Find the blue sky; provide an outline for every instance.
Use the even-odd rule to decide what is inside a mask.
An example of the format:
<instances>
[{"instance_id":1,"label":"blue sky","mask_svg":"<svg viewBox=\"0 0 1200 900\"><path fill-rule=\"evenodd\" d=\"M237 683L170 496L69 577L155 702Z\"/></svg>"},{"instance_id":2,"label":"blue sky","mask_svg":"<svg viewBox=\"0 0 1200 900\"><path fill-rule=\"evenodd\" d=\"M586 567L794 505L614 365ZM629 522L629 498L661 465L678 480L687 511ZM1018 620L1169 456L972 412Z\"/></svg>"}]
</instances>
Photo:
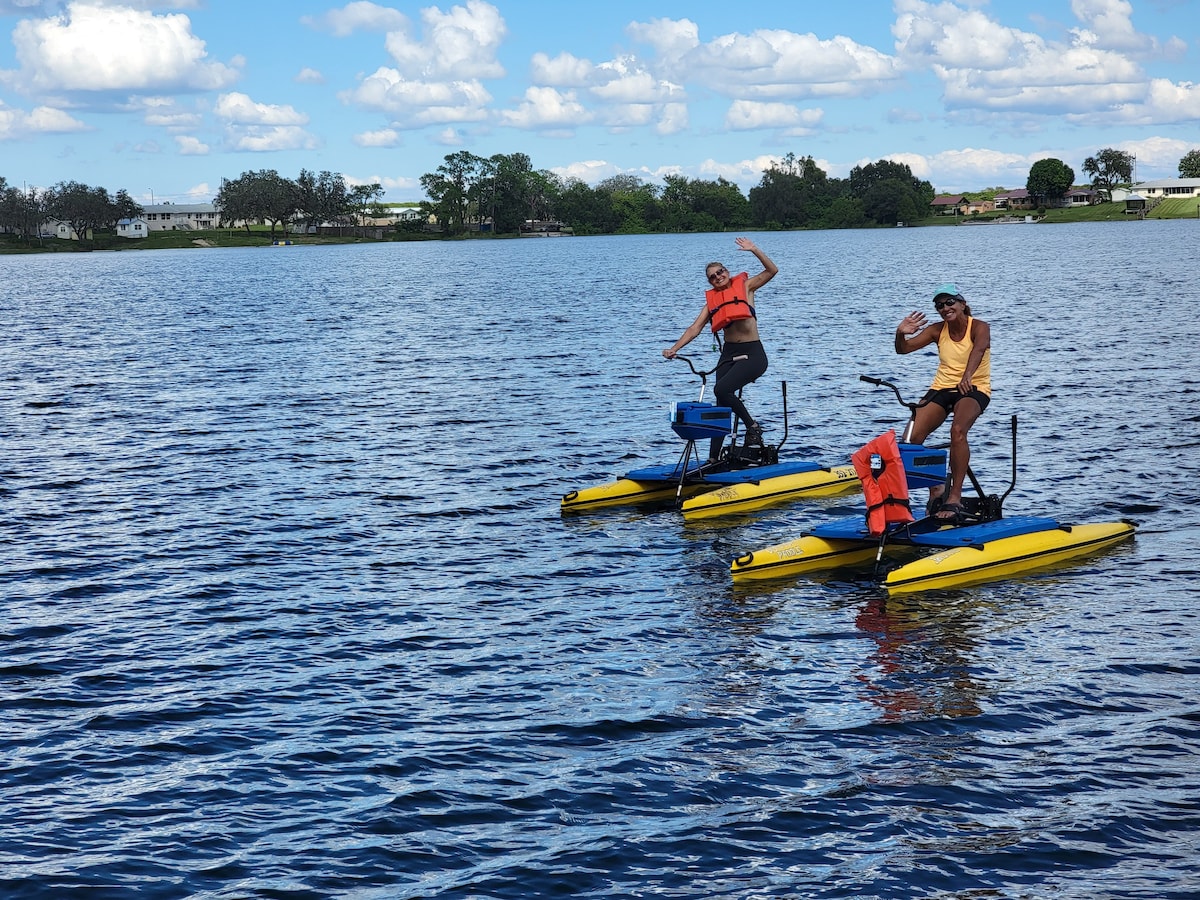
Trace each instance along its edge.
<instances>
[{"instance_id":1,"label":"blue sky","mask_svg":"<svg viewBox=\"0 0 1200 900\"><path fill-rule=\"evenodd\" d=\"M534 167L593 183L617 173L635 173L654 183L671 172L706 179L725 177L749 191L769 163L787 153L813 157L830 176L845 177L852 167L885 158L904 162L942 193L1024 185L1031 164L1053 156L1072 166L1083 183L1082 160L1108 146L1134 153L1138 179L1175 177L1180 157L1200 145L1200 4L1186 0L884 0L712 2L705 0L461 0L434 4L365 0L336 4L299 0L0 0L0 174L12 185L47 186L68 179L128 192L141 201L211 201L222 179L265 168L294 178L302 168L341 172L351 184L379 181L392 201L422 200L419 178L453 152L529 154Z\"/></svg>"}]
</instances>

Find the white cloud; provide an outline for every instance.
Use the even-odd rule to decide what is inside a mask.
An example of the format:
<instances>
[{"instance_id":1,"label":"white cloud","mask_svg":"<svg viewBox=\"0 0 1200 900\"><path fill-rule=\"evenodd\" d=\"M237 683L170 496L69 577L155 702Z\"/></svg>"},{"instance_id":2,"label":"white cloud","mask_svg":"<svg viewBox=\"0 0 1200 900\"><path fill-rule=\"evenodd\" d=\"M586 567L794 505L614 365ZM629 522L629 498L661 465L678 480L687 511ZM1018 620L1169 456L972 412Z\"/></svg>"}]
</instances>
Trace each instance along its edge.
<instances>
[{"instance_id":1,"label":"white cloud","mask_svg":"<svg viewBox=\"0 0 1200 900\"><path fill-rule=\"evenodd\" d=\"M595 185L604 179L625 172L620 168L608 162L598 160L578 161L563 167L554 167L550 170L564 179L577 179L591 185Z\"/></svg>"},{"instance_id":2,"label":"white cloud","mask_svg":"<svg viewBox=\"0 0 1200 900\"><path fill-rule=\"evenodd\" d=\"M149 111L144 115L144 120L147 125L166 128L170 130L196 128L201 124L202 118L199 113L186 111Z\"/></svg>"},{"instance_id":3,"label":"white cloud","mask_svg":"<svg viewBox=\"0 0 1200 900\"><path fill-rule=\"evenodd\" d=\"M423 9L421 15L425 27L422 40L413 39L407 29L390 31L384 44L401 72L409 78L436 78L473 79L502 77L505 73L496 56L496 51L507 33L507 27L497 8L482 0L468 0L465 6L454 6L447 14L434 7Z\"/></svg>"},{"instance_id":4,"label":"white cloud","mask_svg":"<svg viewBox=\"0 0 1200 900\"><path fill-rule=\"evenodd\" d=\"M362 0L356 0L339 9L331 10L319 16L305 16L301 18L302 23L319 30L329 32L338 37L344 37L359 31L387 32L407 28L408 20L400 11Z\"/></svg>"},{"instance_id":5,"label":"white cloud","mask_svg":"<svg viewBox=\"0 0 1200 900\"><path fill-rule=\"evenodd\" d=\"M1151 79L1148 91L1140 104L1126 104L1116 109L1116 118L1124 123L1141 125L1186 122L1195 122L1200 119L1200 84L1188 82L1175 83L1167 79Z\"/></svg>"},{"instance_id":6,"label":"white cloud","mask_svg":"<svg viewBox=\"0 0 1200 900\"><path fill-rule=\"evenodd\" d=\"M157 15L125 6L109 6L94 1L70 3L64 16L20 21L11 34L21 68L16 79L25 90L36 92L76 92L192 90L220 89L236 81L239 72L221 63L207 61L206 44L192 33L190 19L184 14Z\"/></svg>"},{"instance_id":7,"label":"white cloud","mask_svg":"<svg viewBox=\"0 0 1200 900\"><path fill-rule=\"evenodd\" d=\"M802 109L790 104L779 102L761 102L746 100L738 100L731 104L727 113L725 123L727 127L733 130L774 129L802 129L809 130L820 124L824 114L821 109Z\"/></svg>"},{"instance_id":8,"label":"white cloud","mask_svg":"<svg viewBox=\"0 0 1200 900\"><path fill-rule=\"evenodd\" d=\"M606 82L592 88L591 93L603 101L614 103L651 103L682 99L684 95L682 86L657 77L628 58L621 58L597 67L597 73L607 77Z\"/></svg>"},{"instance_id":9,"label":"white cloud","mask_svg":"<svg viewBox=\"0 0 1200 900\"><path fill-rule=\"evenodd\" d=\"M944 103L952 110L971 110L1001 114L1009 123L1013 114L1047 115L1094 124L1102 117L1137 123L1169 122L1195 117L1195 113L1181 113L1180 101L1187 107L1192 85L1150 80L1132 56L1161 51L1157 39L1137 33L1132 24L1130 4L1122 0L1072 0L1072 10L1084 25L1072 30L1069 42L1048 40L1041 35L1002 25L981 10L964 9L948 3L931 4L922 0L897 0L898 17L893 27L899 54L911 69L931 68L944 85ZM1172 52L1178 47L1177 37L1166 42Z\"/></svg>"},{"instance_id":10,"label":"white cloud","mask_svg":"<svg viewBox=\"0 0 1200 900\"><path fill-rule=\"evenodd\" d=\"M1064 150L1041 151L1027 154L968 147L963 149L952 149L928 155L908 152L889 153L880 158L907 165L917 178L931 181L936 190L946 192L977 190L983 186L1004 186L1012 188L1024 186L1031 166L1040 159L1051 157L1059 158L1071 164L1072 154ZM845 177L853 166L863 166L877 162L879 158L862 158L853 163L838 167L839 172L829 171L832 176Z\"/></svg>"},{"instance_id":11,"label":"white cloud","mask_svg":"<svg viewBox=\"0 0 1200 900\"><path fill-rule=\"evenodd\" d=\"M209 146L193 136L178 135L174 138L180 155L207 155L210 151Z\"/></svg>"},{"instance_id":12,"label":"white cloud","mask_svg":"<svg viewBox=\"0 0 1200 900\"><path fill-rule=\"evenodd\" d=\"M593 83L596 67L588 60L576 57L565 51L552 59L544 53L534 53L531 62L531 80L537 84L558 87L583 87Z\"/></svg>"},{"instance_id":13,"label":"white cloud","mask_svg":"<svg viewBox=\"0 0 1200 900\"><path fill-rule=\"evenodd\" d=\"M658 122L654 128L657 133L664 136L679 133L686 130L689 124L688 106L684 103L676 102L663 104Z\"/></svg>"},{"instance_id":14,"label":"white cloud","mask_svg":"<svg viewBox=\"0 0 1200 900\"><path fill-rule=\"evenodd\" d=\"M524 102L515 110L500 113L500 120L503 124L522 129L573 128L589 122L592 116L578 101L574 91L560 92L552 87L531 87L526 90Z\"/></svg>"},{"instance_id":15,"label":"white cloud","mask_svg":"<svg viewBox=\"0 0 1200 900\"><path fill-rule=\"evenodd\" d=\"M626 31L634 41L651 45L661 60L674 64L683 61L689 53L699 46L699 30L697 24L687 19L675 20L661 18L645 23L634 22L627 26Z\"/></svg>"},{"instance_id":16,"label":"white cloud","mask_svg":"<svg viewBox=\"0 0 1200 900\"><path fill-rule=\"evenodd\" d=\"M258 103L244 93L233 92L219 96L213 114L226 121L226 144L230 149L257 152L299 149L314 149L320 145L319 141L302 127L309 122L308 116L287 105L273 105Z\"/></svg>"},{"instance_id":17,"label":"white cloud","mask_svg":"<svg viewBox=\"0 0 1200 900\"><path fill-rule=\"evenodd\" d=\"M1137 32L1132 21L1132 5L1126 0L1071 0L1071 8L1076 17L1084 24L1083 28L1072 30L1082 41L1109 49L1149 54L1157 52L1158 44L1154 38Z\"/></svg>"},{"instance_id":18,"label":"white cloud","mask_svg":"<svg viewBox=\"0 0 1200 900\"><path fill-rule=\"evenodd\" d=\"M0 141L28 138L43 134L60 134L87 131L88 126L61 110L46 106L40 106L28 111L8 107L0 100Z\"/></svg>"},{"instance_id":19,"label":"white cloud","mask_svg":"<svg viewBox=\"0 0 1200 900\"><path fill-rule=\"evenodd\" d=\"M248 95L238 92L232 92L219 96L214 110L215 114L231 123L240 124L287 126L303 125L309 122L308 116L297 111L290 105L271 105L254 102Z\"/></svg>"},{"instance_id":20,"label":"white cloud","mask_svg":"<svg viewBox=\"0 0 1200 900\"><path fill-rule=\"evenodd\" d=\"M834 96L860 96L876 93L897 83L901 73L897 59L841 35L824 41L812 34L763 29L747 35L728 34L698 47L687 56L684 62L697 73L700 80L714 90L730 96L757 99L775 99Z\"/></svg>"},{"instance_id":21,"label":"white cloud","mask_svg":"<svg viewBox=\"0 0 1200 900\"><path fill-rule=\"evenodd\" d=\"M227 143L231 150L259 152L319 148L320 142L313 136L298 126L243 126L238 128L230 128L227 132Z\"/></svg>"},{"instance_id":22,"label":"white cloud","mask_svg":"<svg viewBox=\"0 0 1200 900\"><path fill-rule=\"evenodd\" d=\"M345 180L349 186L380 184L386 191L399 190L410 190L420 188L419 179L407 177L394 177L374 175L363 178L351 175L346 175Z\"/></svg>"},{"instance_id":23,"label":"white cloud","mask_svg":"<svg viewBox=\"0 0 1200 900\"><path fill-rule=\"evenodd\" d=\"M487 106L492 97L479 81L433 82L407 79L396 69L381 67L361 81L357 88L341 95L343 100L388 114L396 119L396 127L418 127L428 124L484 120L488 115Z\"/></svg>"},{"instance_id":24,"label":"white cloud","mask_svg":"<svg viewBox=\"0 0 1200 900\"><path fill-rule=\"evenodd\" d=\"M309 67L303 67L292 80L296 83L303 84L312 84L317 85L326 83L326 77L319 70Z\"/></svg>"},{"instance_id":25,"label":"white cloud","mask_svg":"<svg viewBox=\"0 0 1200 900\"><path fill-rule=\"evenodd\" d=\"M356 145L363 147L395 147L401 143L399 131L389 128L379 130L364 132L354 135L353 140Z\"/></svg>"},{"instance_id":26,"label":"white cloud","mask_svg":"<svg viewBox=\"0 0 1200 900\"><path fill-rule=\"evenodd\" d=\"M764 171L772 166L782 165L783 155L765 154L751 159L742 160L732 163L725 163L709 158L699 165L698 172L701 177L715 178L719 177L743 186L752 186L760 182ZM831 166L826 160L816 160L817 165L824 171L830 172Z\"/></svg>"},{"instance_id":27,"label":"white cloud","mask_svg":"<svg viewBox=\"0 0 1200 900\"><path fill-rule=\"evenodd\" d=\"M1174 138L1156 136L1138 140L1121 142L1115 145L1116 149L1131 153L1135 158L1135 177L1141 178L1139 171L1142 167L1167 173L1167 177L1177 176L1179 162L1189 151L1200 148L1200 139L1187 141Z\"/></svg>"}]
</instances>

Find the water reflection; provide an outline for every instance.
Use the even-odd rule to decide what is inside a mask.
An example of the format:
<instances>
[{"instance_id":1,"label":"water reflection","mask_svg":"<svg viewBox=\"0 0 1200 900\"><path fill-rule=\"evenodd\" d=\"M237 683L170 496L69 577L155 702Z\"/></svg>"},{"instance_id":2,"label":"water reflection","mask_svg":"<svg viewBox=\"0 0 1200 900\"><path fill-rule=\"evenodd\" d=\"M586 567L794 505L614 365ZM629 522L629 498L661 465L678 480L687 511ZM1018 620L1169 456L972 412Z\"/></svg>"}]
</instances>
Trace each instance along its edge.
<instances>
[{"instance_id":1,"label":"water reflection","mask_svg":"<svg viewBox=\"0 0 1200 900\"><path fill-rule=\"evenodd\" d=\"M881 710L880 722L890 723L973 716L981 713L979 701L986 687L973 676L978 667L972 660L978 626L976 605L962 599L956 601L940 594L938 599L924 600L875 596L866 600L856 618L856 626L875 643L869 658L870 665L856 676L862 688L860 695Z\"/></svg>"}]
</instances>

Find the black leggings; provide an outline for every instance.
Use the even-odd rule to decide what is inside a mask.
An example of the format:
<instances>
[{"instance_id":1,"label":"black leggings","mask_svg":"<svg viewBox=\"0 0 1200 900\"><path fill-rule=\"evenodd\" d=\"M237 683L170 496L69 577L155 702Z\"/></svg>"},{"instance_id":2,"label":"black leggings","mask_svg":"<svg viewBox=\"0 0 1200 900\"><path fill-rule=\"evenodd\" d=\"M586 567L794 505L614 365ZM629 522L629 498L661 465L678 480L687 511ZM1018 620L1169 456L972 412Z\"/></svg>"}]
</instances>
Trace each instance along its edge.
<instances>
[{"instance_id":1,"label":"black leggings","mask_svg":"<svg viewBox=\"0 0 1200 900\"><path fill-rule=\"evenodd\" d=\"M761 341L725 342L715 373L717 377L713 390L714 396L718 404L730 407L746 428L754 421L738 396L737 392L766 372L768 367L768 359ZM710 456L717 456L723 443L721 439L713 439Z\"/></svg>"}]
</instances>

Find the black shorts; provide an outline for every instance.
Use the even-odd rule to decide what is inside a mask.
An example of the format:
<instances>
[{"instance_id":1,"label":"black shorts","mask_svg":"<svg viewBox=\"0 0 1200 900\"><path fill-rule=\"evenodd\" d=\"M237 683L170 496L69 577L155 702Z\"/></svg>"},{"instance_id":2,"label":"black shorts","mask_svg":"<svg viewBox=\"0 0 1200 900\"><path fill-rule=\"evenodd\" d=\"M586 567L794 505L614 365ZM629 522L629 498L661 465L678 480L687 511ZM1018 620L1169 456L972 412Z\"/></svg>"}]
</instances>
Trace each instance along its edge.
<instances>
[{"instance_id":1,"label":"black shorts","mask_svg":"<svg viewBox=\"0 0 1200 900\"><path fill-rule=\"evenodd\" d=\"M957 402L965 397L973 399L979 404L981 413L985 410L990 402L990 397L977 388L973 388L968 394L964 395L956 388L949 389L929 390L917 405L922 406L932 403L940 406L948 412L952 412Z\"/></svg>"}]
</instances>

